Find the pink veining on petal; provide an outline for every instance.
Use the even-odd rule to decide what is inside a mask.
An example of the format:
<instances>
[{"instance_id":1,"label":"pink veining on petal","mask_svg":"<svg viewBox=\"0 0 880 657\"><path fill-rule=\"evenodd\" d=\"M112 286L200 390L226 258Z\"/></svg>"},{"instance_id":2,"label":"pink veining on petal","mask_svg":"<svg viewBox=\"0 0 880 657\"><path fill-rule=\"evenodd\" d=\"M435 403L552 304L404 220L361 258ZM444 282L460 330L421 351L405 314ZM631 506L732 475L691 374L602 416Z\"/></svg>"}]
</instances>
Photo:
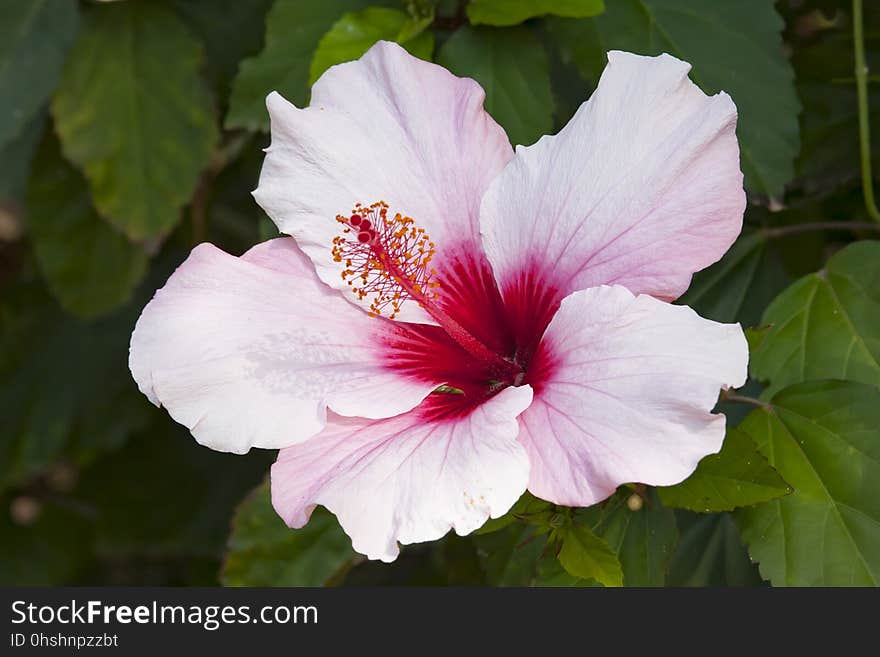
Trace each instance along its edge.
<instances>
[{"instance_id":1,"label":"pink veining on petal","mask_svg":"<svg viewBox=\"0 0 880 657\"><path fill-rule=\"evenodd\" d=\"M557 135L544 137L531 147L521 147L484 195L481 207L481 226L486 252L505 294L522 272L542 263L537 274L565 295L579 289L608 284L616 284L666 300L674 300L687 289L692 274L717 261L740 233L745 202L736 133L736 107L724 92L708 97L686 77L691 66L670 56L646 57L612 51L596 91Z\"/></svg>"},{"instance_id":2,"label":"pink veining on petal","mask_svg":"<svg viewBox=\"0 0 880 657\"><path fill-rule=\"evenodd\" d=\"M670 486L691 474L701 458L720 449L725 429L725 416L711 414L720 388L741 386L746 380L748 349L741 327L704 320L688 307L671 305L646 295L637 296L620 286L605 286L576 292L566 298L550 324L532 364L536 400L521 417L521 439L529 453L532 466L529 490L542 499L571 506L588 506L606 498L616 487L629 481Z\"/></svg>"},{"instance_id":3,"label":"pink veining on petal","mask_svg":"<svg viewBox=\"0 0 880 657\"><path fill-rule=\"evenodd\" d=\"M238 259L208 244L198 245L142 312L131 338L129 367L142 392L155 404L165 406L174 419L189 427L198 441L222 451L245 452L251 447L277 448L304 440L321 430L327 405L340 414L381 417L399 414L417 405L441 380L404 376L388 369L380 344L386 320L372 320L318 280L312 266L290 238L279 238L256 246Z\"/></svg>"},{"instance_id":4,"label":"pink veining on petal","mask_svg":"<svg viewBox=\"0 0 880 657\"><path fill-rule=\"evenodd\" d=\"M398 542L406 544L437 539L453 529L461 535L474 531L489 518L501 517L525 491L530 464L518 439L516 418L530 402L533 395L528 387L509 388L466 414L436 418L424 407L387 420L374 421L331 416L324 431L309 442L282 450L272 468L271 485L273 507L290 527L303 527L317 503L331 510L351 537L355 549L375 559L391 561L399 554Z\"/></svg>"}]
</instances>

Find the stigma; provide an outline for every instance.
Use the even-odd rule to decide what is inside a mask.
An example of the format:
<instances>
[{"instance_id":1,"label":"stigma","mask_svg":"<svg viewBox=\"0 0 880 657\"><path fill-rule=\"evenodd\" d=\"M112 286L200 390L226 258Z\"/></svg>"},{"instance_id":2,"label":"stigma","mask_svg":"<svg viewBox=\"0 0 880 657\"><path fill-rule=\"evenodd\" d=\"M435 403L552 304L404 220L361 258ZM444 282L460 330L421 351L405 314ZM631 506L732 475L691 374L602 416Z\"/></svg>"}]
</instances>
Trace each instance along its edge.
<instances>
[{"instance_id":1,"label":"stigma","mask_svg":"<svg viewBox=\"0 0 880 657\"><path fill-rule=\"evenodd\" d=\"M429 266L435 254L435 246L423 228L417 226L414 219L399 213L389 216L388 205L382 200L368 206L358 203L348 215L337 215L336 220L342 227L341 234L333 237L332 256L334 261L343 265L341 276L359 301L369 301L369 315L395 319L405 301L414 301L424 308L436 297L439 283L436 279L436 271Z\"/></svg>"}]
</instances>

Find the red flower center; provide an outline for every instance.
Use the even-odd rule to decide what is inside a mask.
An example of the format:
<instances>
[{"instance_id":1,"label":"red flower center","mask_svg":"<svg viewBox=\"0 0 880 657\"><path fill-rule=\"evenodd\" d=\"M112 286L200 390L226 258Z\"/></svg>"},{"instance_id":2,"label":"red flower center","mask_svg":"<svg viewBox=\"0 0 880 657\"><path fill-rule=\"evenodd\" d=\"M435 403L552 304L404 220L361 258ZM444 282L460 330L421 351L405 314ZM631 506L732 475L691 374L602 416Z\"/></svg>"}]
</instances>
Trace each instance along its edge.
<instances>
[{"instance_id":1,"label":"red flower center","mask_svg":"<svg viewBox=\"0 0 880 657\"><path fill-rule=\"evenodd\" d=\"M432 416L465 413L506 387L527 383L538 386L546 371L543 358L535 358L542 335L559 304L559 294L543 282L547 279L536 270L516 281L501 295L484 254L471 244L444 245L443 254L437 254L434 243L413 218L397 213L390 217L387 204L381 201L368 205L357 204L349 215L335 217L344 228L333 240L332 254L335 261L343 264L342 276L358 299L370 301L370 315L396 319L404 302L416 302L439 326L398 322L390 323L386 342L389 366L401 373L421 380L446 381L421 409Z\"/></svg>"}]
</instances>

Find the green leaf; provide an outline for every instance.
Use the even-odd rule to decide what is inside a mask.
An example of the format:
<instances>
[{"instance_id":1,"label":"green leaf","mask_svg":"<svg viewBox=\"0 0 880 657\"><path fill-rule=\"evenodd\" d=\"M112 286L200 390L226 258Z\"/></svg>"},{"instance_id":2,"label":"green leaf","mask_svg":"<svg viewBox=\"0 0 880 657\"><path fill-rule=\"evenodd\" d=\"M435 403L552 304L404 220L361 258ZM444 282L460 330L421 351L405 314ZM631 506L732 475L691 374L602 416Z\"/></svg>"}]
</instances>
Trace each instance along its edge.
<instances>
[{"instance_id":1,"label":"green leaf","mask_svg":"<svg viewBox=\"0 0 880 657\"><path fill-rule=\"evenodd\" d=\"M31 0L27 2L6 2L0 15L0 108L0 148L19 135L28 123L36 117L54 89L61 71L66 53L73 41L79 22L77 3L72 1Z\"/></svg>"},{"instance_id":2,"label":"green leaf","mask_svg":"<svg viewBox=\"0 0 880 657\"><path fill-rule=\"evenodd\" d=\"M752 587L761 585L762 581L755 564L751 562L734 523L729 514L695 514L681 511L676 514L681 534L678 546L670 561L667 585L675 587Z\"/></svg>"},{"instance_id":3,"label":"green leaf","mask_svg":"<svg viewBox=\"0 0 880 657\"><path fill-rule=\"evenodd\" d=\"M753 377L770 382L771 392L793 383L813 379L838 378L880 385L880 241L861 241L850 245L833 256L823 270L799 279L776 298L763 315L762 324L772 326L751 358L750 369Z\"/></svg>"},{"instance_id":4,"label":"green leaf","mask_svg":"<svg viewBox=\"0 0 880 657\"><path fill-rule=\"evenodd\" d=\"M546 502L525 494L508 515L486 524L474 537L483 557L488 582L495 585L595 586L600 578L559 568L548 546L546 534L553 526L554 513ZM594 533L599 544L607 544L619 560L625 584L631 586L662 586L665 578L666 565L676 544L677 534L674 512L662 506L654 493L639 511L632 511L625 505L631 491L617 495L606 503L575 511L575 523ZM564 527L557 533L565 539L568 528ZM522 519L532 524L524 526Z\"/></svg>"},{"instance_id":5,"label":"green leaf","mask_svg":"<svg viewBox=\"0 0 880 657\"><path fill-rule=\"evenodd\" d=\"M474 535L473 540L482 559L487 583L494 586L529 586L533 584L537 576L538 563L546 549L546 536L535 536L536 528L517 521L512 521L490 533ZM551 555L549 559L555 561Z\"/></svg>"},{"instance_id":6,"label":"green leaf","mask_svg":"<svg viewBox=\"0 0 880 657\"><path fill-rule=\"evenodd\" d=\"M550 14L567 17L580 18L594 16L604 11L604 0L472 0L467 7L467 14L471 24L486 24L496 26L509 26L519 24L530 18Z\"/></svg>"},{"instance_id":7,"label":"green leaf","mask_svg":"<svg viewBox=\"0 0 880 657\"><path fill-rule=\"evenodd\" d=\"M782 264L778 254L760 231L750 231L743 233L721 260L710 267L696 274L687 292L676 303L692 307L702 316L719 322L730 323L739 321L745 325L754 325L759 321L761 314L771 300L786 284L790 279Z\"/></svg>"},{"instance_id":8,"label":"green leaf","mask_svg":"<svg viewBox=\"0 0 880 657\"><path fill-rule=\"evenodd\" d=\"M562 540L562 547L558 555L559 562L570 575L585 579L594 579L605 586L622 586L624 576L622 566L615 552L607 542L595 534L586 524L576 522L559 530L559 534Z\"/></svg>"},{"instance_id":9,"label":"green leaf","mask_svg":"<svg viewBox=\"0 0 880 657\"><path fill-rule=\"evenodd\" d=\"M316 508L306 526L296 531L288 528L271 506L269 486L265 483L251 493L236 513L228 543L228 551L221 578L226 586L321 586L350 567L357 557L352 549L350 540L341 529L333 515L322 508Z\"/></svg>"},{"instance_id":10,"label":"green leaf","mask_svg":"<svg viewBox=\"0 0 880 657\"><path fill-rule=\"evenodd\" d=\"M634 493L625 490L603 503L581 511L578 515L579 520L591 526L594 532L608 543L617 555L623 570L623 581L626 586L663 586L665 582L667 565L678 540L678 534L674 511L663 506L653 490L638 510L631 510L625 501Z\"/></svg>"},{"instance_id":11,"label":"green leaf","mask_svg":"<svg viewBox=\"0 0 880 657\"><path fill-rule=\"evenodd\" d=\"M552 131L554 106L550 84L548 59L543 47L528 29L522 27L509 29L475 28L464 26L454 33L438 52L437 62L459 76L471 77L481 84L486 93L485 109L505 128L512 144L531 144L541 136Z\"/></svg>"},{"instance_id":12,"label":"green leaf","mask_svg":"<svg viewBox=\"0 0 880 657\"><path fill-rule=\"evenodd\" d=\"M343 14L363 9L370 6L397 5L393 0L319 0L315 1L293 0L276 0L266 19L265 47L257 56L244 60L234 81L229 111L225 121L226 128L243 128L254 131L267 131L269 120L264 98L272 91L276 91L295 104L303 106L308 100L309 69L314 51L322 37Z\"/></svg>"},{"instance_id":13,"label":"green leaf","mask_svg":"<svg viewBox=\"0 0 880 657\"><path fill-rule=\"evenodd\" d=\"M540 520L546 520L551 515L549 502L536 498L526 491L514 505L505 515L498 518L487 520L485 524L474 533L478 535L491 533L502 529L515 522L520 522L521 520L530 521L534 524L540 524Z\"/></svg>"},{"instance_id":14,"label":"green leaf","mask_svg":"<svg viewBox=\"0 0 880 657\"><path fill-rule=\"evenodd\" d=\"M565 587L589 587L598 586L595 580L577 577L568 573L554 556L554 551L548 547L547 535L536 528L517 521L489 534L477 535L472 538L477 548L484 570L486 583L495 586L542 586Z\"/></svg>"},{"instance_id":15,"label":"green leaf","mask_svg":"<svg viewBox=\"0 0 880 657\"><path fill-rule=\"evenodd\" d=\"M736 429L729 429L720 453L710 455L701 460L696 470L689 478L677 485L658 488L660 498L666 506L704 513L726 511L767 501L789 494L792 490L779 474L757 450L756 446L748 435Z\"/></svg>"},{"instance_id":16,"label":"green leaf","mask_svg":"<svg viewBox=\"0 0 880 657\"><path fill-rule=\"evenodd\" d=\"M217 135L210 96L198 74L202 61L202 47L173 13L154 3L124 2L92 7L87 14L84 28L70 53L52 109L65 156L85 171L97 210L133 240L164 235L179 221L181 207L190 199L202 168L207 164Z\"/></svg>"},{"instance_id":17,"label":"green leaf","mask_svg":"<svg viewBox=\"0 0 880 657\"><path fill-rule=\"evenodd\" d=\"M402 11L375 7L371 7L360 11L343 15L320 40L310 66L309 83L313 84L328 68L336 64L358 59L379 40L397 41L415 56L430 61L433 51L434 43L433 34L429 31L420 31L413 28L414 21Z\"/></svg>"},{"instance_id":18,"label":"green leaf","mask_svg":"<svg viewBox=\"0 0 880 657\"><path fill-rule=\"evenodd\" d=\"M750 353L753 353L760 349L770 329L769 325L755 328L748 328L743 331L747 341Z\"/></svg>"},{"instance_id":19,"label":"green leaf","mask_svg":"<svg viewBox=\"0 0 880 657\"><path fill-rule=\"evenodd\" d=\"M105 314L126 302L146 272L147 257L142 248L132 244L122 235L108 224L93 210L85 182L80 174L61 158L55 139L46 139L36 158L27 194L27 223L37 261L52 290L65 309L83 318L91 318Z\"/></svg>"},{"instance_id":20,"label":"green leaf","mask_svg":"<svg viewBox=\"0 0 880 657\"><path fill-rule=\"evenodd\" d=\"M605 52L615 48L652 56L667 52L692 64L691 78L707 93L728 92L738 107L738 133L746 187L754 193L777 199L782 199L784 185L793 177L793 162L799 151L798 113L801 107L795 91L792 67L784 54L780 33L784 24L771 3L764 0L743 0L739 2L706 2L702 0L619 0L609 4L605 13L597 18L577 21L554 19L551 25L554 34L588 79L597 80L606 63Z\"/></svg>"},{"instance_id":21,"label":"green leaf","mask_svg":"<svg viewBox=\"0 0 880 657\"><path fill-rule=\"evenodd\" d=\"M561 587L588 588L594 588L601 585L594 579L586 579L574 576L565 570L558 560L551 558L543 558L537 562L537 572L530 585L537 587L552 587L557 588Z\"/></svg>"},{"instance_id":22,"label":"green leaf","mask_svg":"<svg viewBox=\"0 0 880 657\"><path fill-rule=\"evenodd\" d=\"M80 463L88 462L104 450L120 446L132 433L143 428L148 420L150 405L137 390L127 368L128 341L141 304L132 304L113 316L95 322L82 322L66 316L41 287L31 282L4 288L0 303L0 379L9 382L0 388L0 489L22 483L64 455Z\"/></svg>"},{"instance_id":23,"label":"green leaf","mask_svg":"<svg viewBox=\"0 0 880 657\"><path fill-rule=\"evenodd\" d=\"M735 517L752 559L759 562L761 575L777 586L839 586L880 585L880 426L880 389L866 384L838 381L814 381L791 386L778 393L769 405L750 414L739 427L758 444L760 451L794 489L794 494L754 507L738 510Z\"/></svg>"}]
</instances>

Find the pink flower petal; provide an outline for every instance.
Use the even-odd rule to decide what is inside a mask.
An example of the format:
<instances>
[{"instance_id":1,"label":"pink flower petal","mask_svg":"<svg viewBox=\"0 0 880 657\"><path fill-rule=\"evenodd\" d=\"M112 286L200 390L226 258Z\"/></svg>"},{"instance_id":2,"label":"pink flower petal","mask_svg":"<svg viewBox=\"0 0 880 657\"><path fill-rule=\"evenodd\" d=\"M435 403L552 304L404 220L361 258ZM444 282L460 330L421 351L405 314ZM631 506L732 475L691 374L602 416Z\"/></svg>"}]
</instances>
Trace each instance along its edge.
<instances>
[{"instance_id":1,"label":"pink flower petal","mask_svg":"<svg viewBox=\"0 0 880 657\"><path fill-rule=\"evenodd\" d=\"M340 414L376 418L389 417L412 409L441 382L397 374L386 362L385 320L370 318L358 311L318 280L311 264L288 237L260 244L238 259L206 243L196 248L145 308L132 335L129 366L140 389L155 404L165 406L172 417L189 428L198 442L218 450L243 453L251 447L276 448L298 443L322 431L328 406Z\"/></svg>"},{"instance_id":2,"label":"pink flower petal","mask_svg":"<svg viewBox=\"0 0 880 657\"><path fill-rule=\"evenodd\" d=\"M376 421L331 416L323 433L308 442L282 450L271 472L272 501L276 510L289 526L297 528L306 524L315 505L322 504L335 514L352 540L354 549L374 559L393 561L398 553L398 542L406 544L438 539L452 528L462 536L480 527L487 519L502 516L524 492L528 478L528 459L517 439L518 426L515 419L532 400L532 389L525 386L506 389L465 416L435 420L426 417L419 409L391 419Z\"/></svg>"},{"instance_id":3,"label":"pink flower petal","mask_svg":"<svg viewBox=\"0 0 880 657\"><path fill-rule=\"evenodd\" d=\"M622 286L605 286L576 292L565 299L548 328L532 368L536 400L521 417L521 437L531 460L530 492L543 499L568 506L589 506L609 496L617 486L630 481L662 486L677 483L692 473L701 458L720 449L725 431L725 416L711 413L720 389L745 383L748 355L747 343L739 325L721 324L703 319L688 307L671 305L646 295L635 296Z\"/></svg>"},{"instance_id":4,"label":"pink flower petal","mask_svg":"<svg viewBox=\"0 0 880 657\"><path fill-rule=\"evenodd\" d=\"M687 289L692 274L718 260L740 232L745 202L735 129L736 107L725 93L707 98L686 76L691 66L668 55L646 57L613 51L596 91L558 135L543 138L531 147L517 147L516 155L490 187L483 200L481 218L485 249L505 298L531 276L544 284L530 287L537 301L550 289L556 302L575 290L606 284L621 284L636 293L646 293L665 300L675 299Z\"/></svg>"},{"instance_id":5,"label":"pink flower petal","mask_svg":"<svg viewBox=\"0 0 880 657\"><path fill-rule=\"evenodd\" d=\"M346 264L332 258L333 239L342 233L336 215L349 216L356 203L388 202L390 218L397 212L414 219L436 245L437 252L431 264L441 275L455 269L457 261L477 257L485 263L479 243L479 202L490 181L513 156L506 134L483 109L484 92L473 80L457 78L442 67L414 58L395 43L379 42L357 61L332 67L314 84L310 107L300 110L274 92L266 99L271 118L272 143L267 153L255 198L284 233L291 234L314 263L321 280L345 293L346 298L369 310L372 294L359 302L341 276ZM434 323L414 301L405 301L397 320ZM454 276L443 276L452 293L458 287Z\"/></svg>"}]
</instances>

